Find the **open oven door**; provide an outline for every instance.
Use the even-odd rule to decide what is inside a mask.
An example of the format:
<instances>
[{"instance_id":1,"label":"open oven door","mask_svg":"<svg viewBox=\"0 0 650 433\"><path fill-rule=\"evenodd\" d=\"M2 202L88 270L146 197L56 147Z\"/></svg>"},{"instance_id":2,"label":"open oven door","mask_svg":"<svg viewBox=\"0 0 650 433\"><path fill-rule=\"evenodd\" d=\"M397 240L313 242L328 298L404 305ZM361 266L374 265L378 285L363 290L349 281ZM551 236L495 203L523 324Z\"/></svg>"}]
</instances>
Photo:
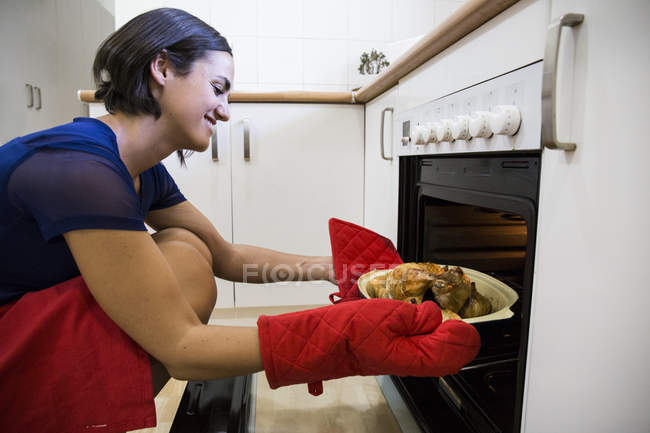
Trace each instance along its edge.
<instances>
[{"instance_id":1,"label":"open oven door","mask_svg":"<svg viewBox=\"0 0 650 433\"><path fill-rule=\"evenodd\" d=\"M474 323L481 336L482 346L477 358L456 375L439 378L393 378L396 386L411 404L411 409L424 431L493 432L518 432L520 428L523 397L538 208L537 204L540 166L540 153L524 154L495 154L480 156L424 156L401 158L401 169L398 250L405 261L430 262L464 267L491 276L516 291L519 299L512 307L513 317ZM435 402L446 411L445 417L441 417L442 409L433 414L421 404L431 405Z\"/></svg>"},{"instance_id":2,"label":"open oven door","mask_svg":"<svg viewBox=\"0 0 650 433\"><path fill-rule=\"evenodd\" d=\"M207 381L188 381L175 417L169 433L252 433L254 429L254 376L250 375Z\"/></svg>"}]
</instances>

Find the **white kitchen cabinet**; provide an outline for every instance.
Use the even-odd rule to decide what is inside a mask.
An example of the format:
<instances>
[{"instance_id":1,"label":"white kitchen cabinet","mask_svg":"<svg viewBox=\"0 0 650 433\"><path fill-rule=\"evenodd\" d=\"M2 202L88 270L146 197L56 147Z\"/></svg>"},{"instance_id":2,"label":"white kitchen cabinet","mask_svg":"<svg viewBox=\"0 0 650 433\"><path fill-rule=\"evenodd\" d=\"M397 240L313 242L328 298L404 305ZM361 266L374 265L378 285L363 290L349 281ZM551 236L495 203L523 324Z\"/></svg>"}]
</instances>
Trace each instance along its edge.
<instances>
[{"instance_id":1,"label":"white kitchen cabinet","mask_svg":"<svg viewBox=\"0 0 650 433\"><path fill-rule=\"evenodd\" d=\"M232 195L233 243L250 244L294 254L326 256L331 254L328 226L328 218L335 217L361 224L363 217L363 138L364 108L358 105L322 104L303 104L242 103L231 104L230 137L232 160ZM258 284L235 283L235 306L297 305L329 303L327 295L338 290L327 281ZM244 141L246 124L249 128L250 158L244 159Z\"/></svg>"},{"instance_id":2,"label":"white kitchen cabinet","mask_svg":"<svg viewBox=\"0 0 650 433\"><path fill-rule=\"evenodd\" d=\"M186 198L204 214L212 223L223 238L228 242L232 242L232 220L231 171L229 137L229 125L225 123L218 123L216 141L214 135L211 144L211 148L204 152L195 152L185 158L186 167L181 167L177 154L173 153L162 162L165 166ZM215 278L218 291L216 308L234 308L234 286L231 281Z\"/></svg>"},{"instance_id":3,"label":"white kitchen cabinet","mask_svg":"<svg viewBox=\"0 0 650 433\"><path fill-rule=\"evenodd\" d=\"M209 218L224 239L230 242L259 246L292 254L326 256L331 254L328 226L329 218L336 217L361 225L363 221L363 106L326 104L241 104L231 104L231 121L217 125L217 162L212 148L205 152L196 152L186 158L187 167L181 167L176 154L169 155L163 162L185 196ZM282 305L308 305L329 303L328 295L338 289L327 281L287 282L260 284L234 283L217 278L218 296L216 308ZM249 124L250 160L244 160L244 120ZM90 104L90 115L94 117L106 114L102 104Z\"/></svg>"},{"instance_id":4,"label":"white kitchen cabinet","mask_svg":"<svg viewBox=\"0 0 650 433\"><path fill-rule=\"evenodd\" d=\"M24 86L26 82L24 75L28 54L24 43L21 44L20 37L24 32L24 27L27 21L28 11L27 2L17 2L11 7L6 3L0 4L0 49L4 56L2 76L0 83L0 94L3 98L0 102L0 145L17 136L24 134L28 121L26 113L28 109L25 104L26 100Z\"/></svg>"},{"instance_id":5,"label":"white kitchen cabinet","mask_svg":"<svg viewBox=\"0 0 650 433\"><path fill-rule=\"evenodd\" d=\"M601 1L552 1L551 20L569 12L584 14L584 23L562 31L558 77L562 82L572 77L573 85L558 94L558 126L561 140L578 143L575 152L545 149L542 156L538 230L524 413L522 428L525 433L572 432L647 432L650 426L650 376L648 372L650 315L649 266L650 240L650 172L647 168L650 152L645 135L650 112L649 57L647 53L647 30L650 26L650 3L644 0L613 4Z\"/></svg>"},{"instance_id":6,"label":"white kitchen cabinet","mask_svg":"<svg viewBox=\"0 0 650 433\"><path fill-rule=\"evenodd\" d=\"M394 123L397 98L398 87L396 86L366 104L365 115L365 145L364 196L364 226L390 239L397 246L397 241L399 174L399 160L396 149L399 144L399 126ZM384 141L383 156L381 145L382 132ZM382 131L382 118L384 126Z\"/></svg>"},{"instance_id":7,"label":"white kitchen cabinet","mask_svg":"<svg viewBox=\"0 0 650 433\"><path fill-rule=\"evenodd\" d=\"M0 145L18 136L71 121L73 117L85 115L84 105L76 99L76 89L92 87L91 68L95 53L99 44L113 29L112 15L97 1L65 0L25 0L10 2L0 2L0 51L4 53L3 74L0 84ZM36 108L36 96L33 107L26 107L25 83L40 88L41 108Z\"/></svg>"},{"instance_id":8,"label":"white kitchen cabinet","mask_svg":"<svg viewBox=\"0 0 650 433\"><path fill-rule=\"evenodd\" d=\"M51 126L52 115L55 111L55 100L56 68L51 67L56 64L56 21L55 4L49 1L39 0L30 0L18 2L3 2L0 6L0 46L4 54L2 88L2 101L0 101L0 144L17 136ZM35 108L38 102L34 96L34 105L30 108L26 106L25 84L29 84L40 89L42 105L40 109Z\"/></svg>"}]
</instances>

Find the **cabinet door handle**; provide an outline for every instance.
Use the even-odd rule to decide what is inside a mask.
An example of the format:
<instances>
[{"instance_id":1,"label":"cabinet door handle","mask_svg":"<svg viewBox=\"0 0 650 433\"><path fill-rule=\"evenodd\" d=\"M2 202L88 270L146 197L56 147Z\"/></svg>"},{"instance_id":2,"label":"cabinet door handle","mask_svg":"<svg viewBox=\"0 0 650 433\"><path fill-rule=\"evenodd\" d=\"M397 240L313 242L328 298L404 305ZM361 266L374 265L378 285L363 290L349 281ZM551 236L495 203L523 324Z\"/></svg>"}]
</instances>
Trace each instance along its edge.
<instances>
[{"instance_id":1,"label":"cabinet door handle","mask_svg":"<svg viewBox=\"0 0 650 433\"><path fill-rule=\"evenodd\" d=\"M564 142L558 141L557 136L556 100L557 70L557 64L559 47L562 28L566 26L573 27L583 22L584 18L584 14L576 14L570 13L564 15L552 22L548 28L543 65L542 102L542 128L541 133L542 143L546 148L553 149L559 149L567 151L572 151L576 149L576 143Z\"/></svg>"},{"instance_id":2,"label":"cabinet door handle","mask_svg":"<svg viewBox=\"0 0 650 433\"><path fill-rule=\"evenodd\" d=\"M34 108L39 111L42 107L41 93L41 89L38 87L34 87Z\"/></svg>"},{"instance_id":3,"label":"cabinet door handle","mask_svg":"<svg viewBox=\"0 0 650 433\"><path fill-rule=\"evenodd\" d=\"M25 85L26 105L28 108L33 107L34 103L33 86L29 84L26 83Z\"/></svg>"},{"instance_id":4,"label":"cabinet door handle","mask_svg":"<svg viewBox=\"0 0 650 433\"><path fill-rule=\"evenodd\" d=\"M244 136L243 136L244 158L245 161L250 161L250 133L249 120L247 119L243 119L242 121L244 130L243 131Z\"/></svg>"},{"instance_id":5,"label":"cabinet door handle","mask_svg":"<svg viewBox=\"0 0 650 433\"><path fill-rule=\"evenodd\" d=\"M212 160L216 162L220 161L219 160L218 149L218 137L217 126L215 125L211 139L212 140L211 145Z\"/></svg>"},{"instance_id":6,"label":"cabinet door handle","mask_svg":"<svg viewBox=\"0 0 650 433\"><path fill-rule=\"evenodd\" d=\"M393 157L385 157L384 138L385 113L389 111L389 112L393 113L394 111L393 107L387 107L385 108L384 108L381 114L380 139L380 147L381 157L385 160L392 161ZM392 138L391 140L391 146L392 144Z\"/></svg>"}]
</instances>

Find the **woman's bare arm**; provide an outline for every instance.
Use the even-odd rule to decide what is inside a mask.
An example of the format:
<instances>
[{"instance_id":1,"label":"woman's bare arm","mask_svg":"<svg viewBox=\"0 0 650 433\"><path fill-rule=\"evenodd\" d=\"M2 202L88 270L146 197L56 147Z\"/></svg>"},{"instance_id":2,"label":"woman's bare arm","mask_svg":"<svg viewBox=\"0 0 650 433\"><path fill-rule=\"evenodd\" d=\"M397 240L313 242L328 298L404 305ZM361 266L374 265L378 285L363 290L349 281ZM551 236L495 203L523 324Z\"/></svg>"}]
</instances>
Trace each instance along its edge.
<instances>
[{"instance_id":1,"label":"woman's bare arm","mask_svg":"<svg viewBox=\"0 0 650 433\"><path fill-rule=\"evenodd\" d=\"M231 281L257 283L276 281L290 281L327 280L336 285L331 256L304 256L285 253L250 245L232 244L223 239L209 220L194 206L188 201L164 209L148 212L146 223L156 230L172 227L182 227L192 232L204 241L212 253L213 261L213 269L215 276Z\"/></svg>"},{"instance_id":2,"label":"woman's bare arm","mask_svg":"<svg viewBox=\"0 0 650 433\"><path fill-rule=\"evenodd\" d=\"M181 379L200 380L247 374L263 369L256 327L228 327L203 325L181 292L178 281L162 253L148 233L135 231L90 229L69 231L64 236L84 279L96 301L112 320L146 351L165 365L172 376Z\"/></svg>"}]
</instances>

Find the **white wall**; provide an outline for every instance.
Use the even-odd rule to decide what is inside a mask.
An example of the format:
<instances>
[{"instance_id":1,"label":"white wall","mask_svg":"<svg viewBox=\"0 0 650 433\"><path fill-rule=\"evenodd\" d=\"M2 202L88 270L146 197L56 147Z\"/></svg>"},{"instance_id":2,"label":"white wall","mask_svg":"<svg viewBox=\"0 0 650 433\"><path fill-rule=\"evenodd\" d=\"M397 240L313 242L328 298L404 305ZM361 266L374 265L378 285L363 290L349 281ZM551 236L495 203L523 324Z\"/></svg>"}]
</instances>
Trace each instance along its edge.
<instances>
[{"instance_id":1,"label":"white wall","mask_svg":"<svg viewBox=\"0 0 650 433\"><path fill-rule=\"evenodd\" d=\"M348 90L362 84L357 73L360 54L373 48L383 51L392 60L407 48L415 37L428 32L462 4L461 0L250 0L115 0L115 17L117 28L139 13L157 7L180 7L206 21L227 37L233 48L235 61L235 90L318 90L331 91Z\"/></svg>"}]
</instances>

